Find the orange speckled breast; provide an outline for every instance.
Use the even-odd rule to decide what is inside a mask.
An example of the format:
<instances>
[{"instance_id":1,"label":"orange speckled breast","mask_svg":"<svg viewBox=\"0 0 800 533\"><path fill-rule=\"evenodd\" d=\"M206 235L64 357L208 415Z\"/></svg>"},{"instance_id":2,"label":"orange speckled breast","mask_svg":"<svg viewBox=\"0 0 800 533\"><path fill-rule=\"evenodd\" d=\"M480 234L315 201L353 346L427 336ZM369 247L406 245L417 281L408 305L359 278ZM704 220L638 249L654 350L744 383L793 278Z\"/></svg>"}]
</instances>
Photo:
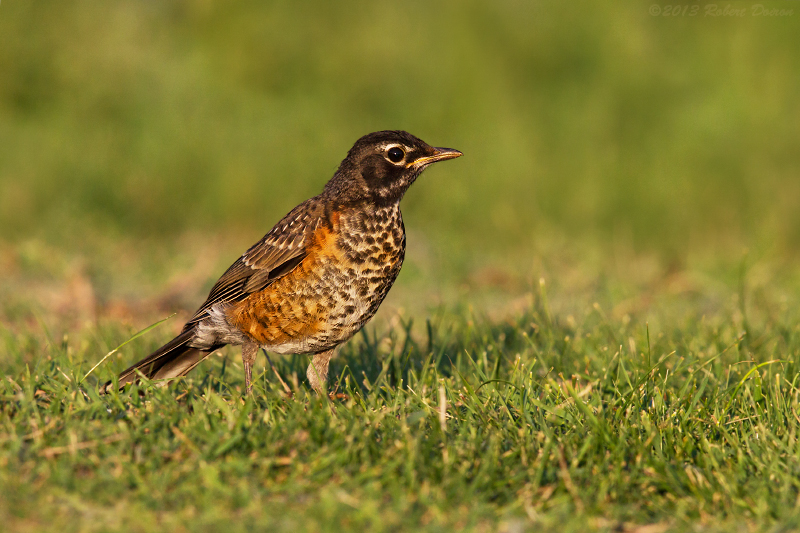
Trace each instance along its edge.
<instances>
[{"instance_id":1,"label":"orange speckled breast","mask_svg":"<svg viewBox=\"0 0 800 533\"><path fill-rule=\"evenodd\" d=\"M228 322L246 334L261 346L276 353L305 353L326 350L350 338L373 316L398 274L403 260L405 239L399 209L395 208L394 212L354 213L340 213L332 217L331 226L319 226L307 250L308 254L302 262L290 272L264 289L229 307L226 312Z\"/></svg>"}]
</instances>

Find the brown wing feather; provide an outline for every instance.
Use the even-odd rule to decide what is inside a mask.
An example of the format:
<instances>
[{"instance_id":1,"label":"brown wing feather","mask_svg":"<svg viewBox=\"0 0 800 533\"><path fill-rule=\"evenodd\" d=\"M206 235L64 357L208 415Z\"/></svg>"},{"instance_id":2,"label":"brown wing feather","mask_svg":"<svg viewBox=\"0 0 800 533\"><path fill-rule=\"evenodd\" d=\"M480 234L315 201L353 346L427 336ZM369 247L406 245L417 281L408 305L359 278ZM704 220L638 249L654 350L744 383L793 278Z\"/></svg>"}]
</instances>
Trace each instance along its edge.
<instances>
[{"instance_id":1,"label":"brown wing feather","mask_svg":"<svg viewBox=\"0 0 800 533\"><path fill-rule=\"evenodd\" d=\"M317 196L299 205L289 213L268 233L257 243L244 253L220 278L212 288L207 299L185 326L184 330L191 328L204 317L209 309L218 303L240 301L250 294L261 290L292 270L307 254L306 248L310 241L309 237L318 226L324 214L324 210Z\"/></svg>"}]
</instances>

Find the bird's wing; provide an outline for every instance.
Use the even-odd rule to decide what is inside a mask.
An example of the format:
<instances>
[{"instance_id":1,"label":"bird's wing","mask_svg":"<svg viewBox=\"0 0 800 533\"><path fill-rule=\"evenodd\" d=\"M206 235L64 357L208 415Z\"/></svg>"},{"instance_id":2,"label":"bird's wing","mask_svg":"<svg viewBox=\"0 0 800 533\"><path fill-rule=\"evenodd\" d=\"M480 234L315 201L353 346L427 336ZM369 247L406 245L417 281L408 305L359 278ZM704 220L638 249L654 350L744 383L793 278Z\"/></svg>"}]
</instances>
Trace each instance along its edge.
<instances>
[{"instance_id":1,"label":"bird's wing","mask_svg":"<svg viewBox=\"0 0 800 533\"><path fill-rule=\"evenodd\" d=\"M205 317L209 309L220 303L239 301L247 296L264 288L289 272L307 256L307 246L314 232L321 222L324 212L317 198L312 198L292 210L268 233L262 239L243 254L220 278L212 288L207 299L185 326L184 330L189 329Z\"/></svg>"}]
</instances>

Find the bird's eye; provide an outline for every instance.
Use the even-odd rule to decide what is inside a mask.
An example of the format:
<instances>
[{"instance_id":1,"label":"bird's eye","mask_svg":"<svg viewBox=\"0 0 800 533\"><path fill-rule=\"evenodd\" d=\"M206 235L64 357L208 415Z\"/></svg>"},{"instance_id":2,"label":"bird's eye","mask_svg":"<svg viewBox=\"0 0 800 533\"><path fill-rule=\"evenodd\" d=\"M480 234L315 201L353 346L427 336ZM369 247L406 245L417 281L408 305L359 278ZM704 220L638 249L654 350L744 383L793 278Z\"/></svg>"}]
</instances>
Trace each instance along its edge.
<instances>
[{"instance_id":1,"label":"bird's eye","mask_svg":"<svg viewBox=\"0 0 800 533\"><path fill-rule=\"evenodd\" d=\"M388 150L387 155L388 159L393 163L397 163L401 162L404 158L405 154L403 150L397 147L393 147Z\"/></svg>"}]
</instances>

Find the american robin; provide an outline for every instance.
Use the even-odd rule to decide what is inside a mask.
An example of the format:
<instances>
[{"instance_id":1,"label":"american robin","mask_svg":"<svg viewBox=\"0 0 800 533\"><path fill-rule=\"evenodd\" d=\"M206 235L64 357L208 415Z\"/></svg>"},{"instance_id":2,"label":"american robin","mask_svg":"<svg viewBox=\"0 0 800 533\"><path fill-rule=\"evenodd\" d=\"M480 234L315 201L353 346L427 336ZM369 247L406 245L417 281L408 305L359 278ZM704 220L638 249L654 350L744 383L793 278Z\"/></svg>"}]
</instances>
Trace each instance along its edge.
<instances>
[{"instance_id":1,"label":"american robin","mask_svg":"<svg viewBox=\"0 0 800 533\"><path fill-rule=\"evenodd\" d=\"M307 200L289 212L275 227L238 259L213 286L207 299L175 338L119 375L118 386L136 381L140 373L151 379L170 379L185 375L211 353L228 344L241 345L247 394L252 388L252 366L259 348L279 354L313 354L306 374L312 388L320 394L325 394L329 362L337 347L352 337L375 313L396 279L404 259L405 233L399 203L406 191L430 163L462 156L459 150L432 147L406 131L381 131L365 135L355 143L321 194Z\"/></svg>"}]
</instances>

